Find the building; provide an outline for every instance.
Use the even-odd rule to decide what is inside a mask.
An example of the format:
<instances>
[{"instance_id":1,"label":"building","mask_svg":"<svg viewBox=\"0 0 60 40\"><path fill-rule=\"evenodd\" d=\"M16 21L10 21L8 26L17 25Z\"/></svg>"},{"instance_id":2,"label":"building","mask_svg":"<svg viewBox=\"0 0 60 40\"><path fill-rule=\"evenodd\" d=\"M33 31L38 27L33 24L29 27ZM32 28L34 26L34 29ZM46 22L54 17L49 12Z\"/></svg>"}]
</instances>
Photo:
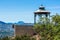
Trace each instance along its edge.
<instances>
[{"instance_id":1,"label":"building","mask_svg":"<svg viewBox=\"0 0 60 40\"><path fill-rule=\"evenodd\" d=\"M33 25L15 25L15 36L19 36L26 35L32 36L36 33L35 32L33 29Z\"/></svg>"}]
</instances>

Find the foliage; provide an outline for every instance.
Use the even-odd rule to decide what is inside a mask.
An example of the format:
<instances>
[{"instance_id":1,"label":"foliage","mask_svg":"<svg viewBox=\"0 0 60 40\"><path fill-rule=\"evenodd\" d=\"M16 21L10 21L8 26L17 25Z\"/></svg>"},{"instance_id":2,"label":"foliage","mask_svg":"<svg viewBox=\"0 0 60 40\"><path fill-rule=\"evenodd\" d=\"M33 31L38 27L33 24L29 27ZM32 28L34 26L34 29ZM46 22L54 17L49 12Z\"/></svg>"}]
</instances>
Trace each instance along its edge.
<instances>
[{"instance_id":1,"label":"foliage","mask_svg":"<svg viewBox=\"0 0 60 40\"><path fill-rule=\"evenodd\" d=\"M13 39L9 38L10 37L5 37L1 39L0 37L0 40L37 40L35 38L31 38L31 37L27 35L23 35L21 36L17 36Z\"/></svg>"},{"instance_id":2,"label":"foliage","mask_svg":"<svg viewBox=\"0 0 60 40\"><path fill-rule=\"evenodd\" d=\"M60 15L55 15L52 17L52 21L50 23L46 23L40 24L38 23L34 25L34 29L38 35L39 34L41 36L41 40L60 40L60 35L59 37L60 33ZM46 22L47 22L47 21L46 20Z\"/></svg>"},{"instance_id":3,"label":"foliage","mask_svg":"<svg viewBox=\"0 0 60 40\"><path fill-rule=\"evenodd\" d=\"M0 40L10 40L10 38L9 37L5 37Z\"/></svg>"},{"instance_id":4,"label":"foliage","mask_svg":"<svg viewBox=\"0 0 60 40\"><path fill-rule=\"evenodd\" d=\"M30 40L30 37L26 35L24 35L20 37L16 36L15 39L16 40Z\"/></svg>"},{"instance_id":5,"label":"foliage","mask_svg":"<svg viewBox=\"0 0 60 40\"><path fill-rule=\"evenodd\" d=\"M60 15L56 14L57 15L52 16L52 21L56 23L60 23Z\"/></svg>"},{"instance_id":6,"label":"foliage","mask_svg":"<svg viewBox=\"0 0 60 40\"><path fill-rule=\"evenodd\" d=\"M16 35L15 40L34 40L36 39L29 37L31 36L25 35L19 37L17 36Z\"/></svg>"}]
</instances>

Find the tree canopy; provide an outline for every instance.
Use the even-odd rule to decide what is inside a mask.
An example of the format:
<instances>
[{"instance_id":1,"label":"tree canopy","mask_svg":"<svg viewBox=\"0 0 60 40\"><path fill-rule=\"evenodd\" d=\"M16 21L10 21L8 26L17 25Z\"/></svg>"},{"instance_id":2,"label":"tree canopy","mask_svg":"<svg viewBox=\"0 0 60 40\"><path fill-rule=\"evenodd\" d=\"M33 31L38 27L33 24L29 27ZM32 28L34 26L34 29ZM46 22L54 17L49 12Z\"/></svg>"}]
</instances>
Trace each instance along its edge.
<instances>
[{"instance_id":1,"label":"tree canopy","mask_svg":"<svg viewBox=\"0 0 60 40\"><path fill-rule=\"evenodd\" d=\"M39 34L42 37L40 38L41 40L60 40L60 36L59 35L60 35L60 15L56 14L56 15L52 16L52 18L51 21L49 21L49 23L47 22L47 20L44 21L43 24L39 24L39 23L36 24L34 25L34 29L38 35ZM45 22L47 22L46 24ZM45 18L46 19L46 18ZM42 20L42 19L41 20Z\"/></svg>"}]
</instances>

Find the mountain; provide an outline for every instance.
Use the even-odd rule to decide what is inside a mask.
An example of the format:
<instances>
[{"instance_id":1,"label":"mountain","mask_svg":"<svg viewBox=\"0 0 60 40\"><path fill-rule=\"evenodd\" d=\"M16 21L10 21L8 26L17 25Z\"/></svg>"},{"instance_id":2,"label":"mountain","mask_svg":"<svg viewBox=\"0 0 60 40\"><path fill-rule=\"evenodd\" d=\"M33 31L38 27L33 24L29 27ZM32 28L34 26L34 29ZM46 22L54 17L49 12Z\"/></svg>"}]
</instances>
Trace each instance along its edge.
<instances>
[{"instance_id":1,"label":"mountain","mask_svg":"<svg viewBox=\"0 0 60 40\"><path fill-rule=\"evenodd\" d=\"M1 37L10 36L14 36L14 28L12 28L12 26L13 24L16 25L23 25L26 26L24 25L31 26L35 24L33 23L26 23L22 21L19 21L16 23L6 23L2 21L0 21L0 37L3 36Z\"/></svg>"},{"instance_id":2,"label":"mountain","mask_svg":"<svg viewBox=\"0 0 60 40\"><path fill-rule=\"evenodd\" d=\"M10 36L12 35L13 37L14 31L13 27L12 29L12 24L6 23L2 21L0 21L0 37L9 36Z\"/></svg>"},{"instance_id":3,"label":"mountain","mask_svg":"<svg viewBox=\"0 0 60 40\"><path fill-rule=\"evenodd\" d=\"M26 23L22 21L18 21L18 22L14 24L19 25L28 25L26 26L34 25L34 23Z\"/></svg>"},{"instance_id":4,"label":"mountain","mask_svg":"<svg viewBox=\"0 0 60 40\"><path fill-rule=\"evenodd\" d=\"M14 36L14 28L12 28L12 25L14 24L19 25L23 25L25 23L22 21L20 21L16 23L10 23L6 23L2 21L0 21L0 37L10 36Z\"/></svg>"},{"instance_id":5,"label":"mountain","mask_svg":"<svg viewBox=\"0 0 60 40\"><path fill-rule=\"evenodd\" d=\"M16 23L13 24L19 25L23 25L25 23L23 21L19 21Z\"/></svg>"},{"instance_id":6,"label":"mountain","mask_svg":"<svg viewBox=\"0 0 60 40\"><path fill-rule=\"evenodd\" d=\"M0 21L0 24L7 24L4 22Z\"/></svg>"}]
</instances>

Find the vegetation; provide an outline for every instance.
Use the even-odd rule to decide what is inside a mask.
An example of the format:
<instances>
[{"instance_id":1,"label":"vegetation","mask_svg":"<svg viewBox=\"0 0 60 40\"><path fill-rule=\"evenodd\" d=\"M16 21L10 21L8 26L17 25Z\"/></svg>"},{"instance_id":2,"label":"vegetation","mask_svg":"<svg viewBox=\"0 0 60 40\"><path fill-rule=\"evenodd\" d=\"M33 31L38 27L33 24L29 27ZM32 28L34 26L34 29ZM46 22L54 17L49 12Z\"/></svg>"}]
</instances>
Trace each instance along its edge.
<instances>
[{"instance_id":1,"label":"vegetation","mask_svg":"<svg viewBox=\"0 0 60 40\"><path fill-rule=\"evenodd\" d=\"M0 38L0 40L10 40L10 38L8 37L3 37L5 38Z\"/></svg>"},{"instance_id":2,"label":"vegetation","mask_svg":"<svg viewBox=\"0 0 60 40\"><path fill-rule=\"evenodd\" d=\"M16 40L34 40L36 39L29 37L31 36L25 35L24 35L20 37L16 36L15 39Z\"/></svg>"},{"instance_id":3,"label":"vegetation","mask_svg":"<svg viewBox=\"0 0 60 40\"><path fill-rule=\"evenodd\" d=\"M0 38L0 40L37 40L35 38L31 38L31 37L27 35L23 35L21 36L17 36L13 39L9 37Z\"/></svg>"},{"instance_id":4,"label":"vegetation","mask_svg":"<svg viewBox=\"0 0 60 40\"><path fill-rule=\"evenodd\" d=\"M34 25L34 30L36 31L37 35L40 35L41 36L40 40L60 40L60 35L59 37L60 33L60 15L56 14L57 15L52 16L52 18L50 22L44 21L43 24L40 24L38 23ZM45 22L46 22L46 23L45 24Z\"/></svg>"}]
</instances>

